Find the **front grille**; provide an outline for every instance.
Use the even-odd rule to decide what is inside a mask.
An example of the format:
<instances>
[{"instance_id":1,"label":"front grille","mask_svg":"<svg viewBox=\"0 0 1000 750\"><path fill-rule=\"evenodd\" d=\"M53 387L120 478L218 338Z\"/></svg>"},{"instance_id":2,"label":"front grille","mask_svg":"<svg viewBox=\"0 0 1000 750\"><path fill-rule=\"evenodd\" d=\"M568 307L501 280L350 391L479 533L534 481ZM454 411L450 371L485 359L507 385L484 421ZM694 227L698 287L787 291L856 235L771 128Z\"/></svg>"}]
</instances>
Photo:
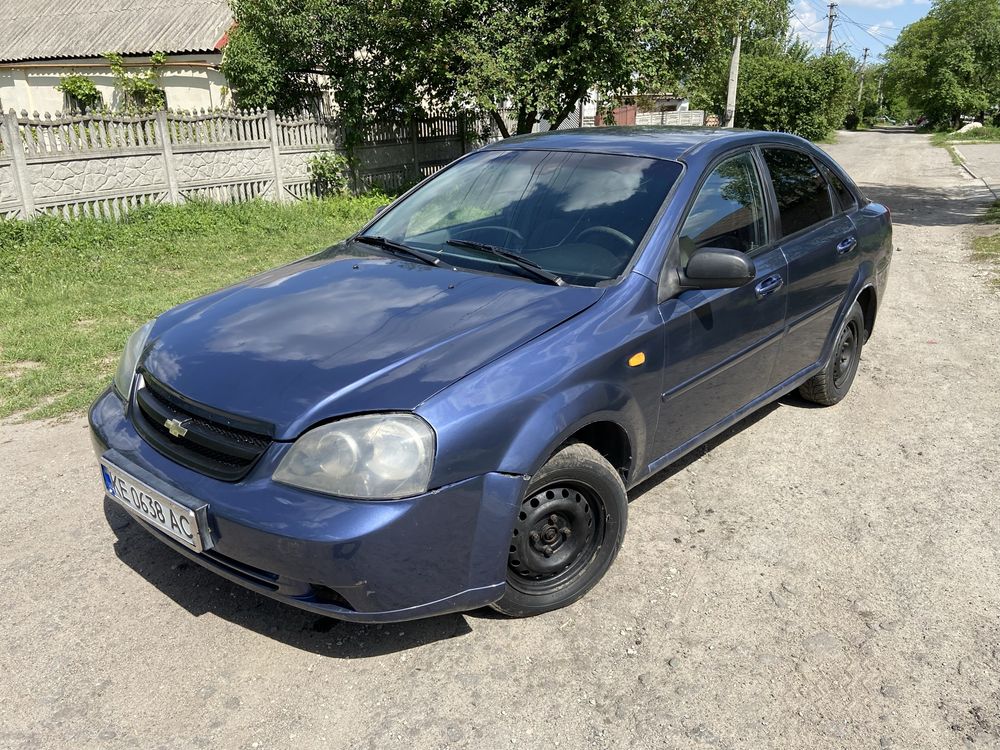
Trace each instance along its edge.
<instances>
[{"instance_id":1,"label":"front grille","mask_svg":"<svg viewBox=\"0 0 1000 750\"><path fill-rule=\"evenodd\" d=\"M144 372L136 393L133 420L138 431L153 447L176 462L212 477L227 481L237 481L246 475L272 442L267 426L259 424L250 425L246 420L217 413L189 402ZM181 436L171 434L167 422L177 422L187 432Z\"/></svg>"}]
</instances>

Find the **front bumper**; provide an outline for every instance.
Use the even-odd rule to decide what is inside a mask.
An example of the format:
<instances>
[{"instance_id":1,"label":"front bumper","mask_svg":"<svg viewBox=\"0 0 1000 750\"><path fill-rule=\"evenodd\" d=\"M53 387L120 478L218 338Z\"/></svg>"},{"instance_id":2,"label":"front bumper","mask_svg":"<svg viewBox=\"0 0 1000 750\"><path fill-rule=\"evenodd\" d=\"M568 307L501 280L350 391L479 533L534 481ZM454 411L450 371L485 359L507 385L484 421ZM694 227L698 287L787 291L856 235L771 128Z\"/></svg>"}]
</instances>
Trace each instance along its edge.
<instances>
[{"instance_id":1,"label":"front bumper","mask_svg":"<svg viewBox=\"0 0 1000 750\"><path fill-rule=\"evenodd\" d=\"M137 518L147 530L170 547L221 576L267 596L316 613L359 622L392 622L472 609L493 602L503 595L508 549L516 511L525 490L526 478L496 473L473 477L413 498L391 501L361 501L332 498L274 483L270 477L290 444L275 443L245 479L232 483L212 479L171 461L144 442L127 419L121 400L109 388L92 406L89 416L94 448L99 457L112 450L114 463L139 475L169 498L172 488L208 503L208 521L215 547L203 554L189 550Z\"/></svg>"}]
</instances>

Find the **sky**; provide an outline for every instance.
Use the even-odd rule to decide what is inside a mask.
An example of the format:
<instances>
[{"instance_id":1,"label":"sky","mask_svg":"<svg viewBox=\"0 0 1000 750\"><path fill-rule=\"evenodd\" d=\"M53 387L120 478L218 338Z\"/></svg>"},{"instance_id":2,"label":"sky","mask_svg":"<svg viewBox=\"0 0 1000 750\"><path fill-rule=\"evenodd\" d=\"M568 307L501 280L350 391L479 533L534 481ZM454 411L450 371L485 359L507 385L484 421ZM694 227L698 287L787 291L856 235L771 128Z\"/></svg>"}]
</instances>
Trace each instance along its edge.
<instances>
[{"instance_id":1,"label":"sky","mask_svg":"<svg viewBox=\"0 0 1000 750\"><path fill-rule=\"evenodd\" d=\"M863 48L869 47L869 61L877 62L880 54L893 43L902 28L924 16L930 9L930 0L838 0L833 35L833 49L846 49L852 56L861 59ZM827 8L829 0L794 0L791 19L792 33L821 51L825 48L827 28Z\"/></svg>"}]
</instances>

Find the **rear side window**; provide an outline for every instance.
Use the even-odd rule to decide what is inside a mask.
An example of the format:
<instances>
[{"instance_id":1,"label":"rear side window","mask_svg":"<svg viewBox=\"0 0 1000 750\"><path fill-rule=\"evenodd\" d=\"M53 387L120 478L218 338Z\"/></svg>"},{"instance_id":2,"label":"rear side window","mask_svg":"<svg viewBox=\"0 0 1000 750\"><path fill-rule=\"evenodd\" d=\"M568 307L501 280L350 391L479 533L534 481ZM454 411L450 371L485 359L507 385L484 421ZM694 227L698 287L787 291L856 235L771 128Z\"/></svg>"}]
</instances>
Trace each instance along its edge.
<instances>
[{"instance_id":1,"label":"rear side window","mask_svg":"<svg viewBox=\"0 0 1000 750\"><path fill-rule=\"evenodd\" d=\"M703 247L727 248L748 253L767 242L767 233L764 204L761 186L753 160L748 152L722 161L711 173L702 186L680 233L681 263L684 267L694 251Z\"/></svg>"},{"instance_id":2,"label":"rear side window","mask_svg":"<svg viewBox=\"0 0 1000 750\"><path fill-rule=\"evenodd\" d=\"M831 170L821 163L820 168L823 174L829 183L833 191L835 199L841 210L847 211L853 209L856 204L855 197L835 173Z\"/></svg>"},{"instance_id":3,"label":"rear side window","mask_svg":"<svg viewBox=\"0 0 1000 750\"><path fill-rule=\"evenodd\" d=\"M783 149L764 149L764 157L770 172L778 204L783 235L789 235L830 218L833 214L830 194L826 181L811 158L804 153Z\"/></svg>"}]
</instances>

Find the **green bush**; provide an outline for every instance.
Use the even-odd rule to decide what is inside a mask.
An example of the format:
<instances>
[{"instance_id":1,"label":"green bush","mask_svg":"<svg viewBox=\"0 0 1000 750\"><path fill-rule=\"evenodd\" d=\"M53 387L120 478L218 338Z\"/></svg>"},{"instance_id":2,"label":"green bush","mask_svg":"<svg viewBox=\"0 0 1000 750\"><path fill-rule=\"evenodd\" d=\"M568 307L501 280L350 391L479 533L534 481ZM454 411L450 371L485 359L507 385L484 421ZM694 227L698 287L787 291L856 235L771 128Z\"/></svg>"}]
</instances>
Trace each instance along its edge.
<instances>
[{"instance_id":1,"label":"green bush","mask_svg":"<svg viewBox=\"0 0 1000 750\"><path fill-rule=\"evenodd\" d=\"M93 81L85 76L73 73L62 78L55 89L72 97L83 106L84 110L88 111L99 108L103 103L101 95Z\"/></svg>"},{"instance_id":2,"label":"green bush","mask_svg":"<svg viewBox=\"0 0 1000 750\"><path fill-rule=\"evenodd\" d=\"M308 163L308 169L319 194L326 196L341 195L347 193L350 187L350 165L348 159L343 155L334 151L326 151L318 153L311 157Z\"/></svg>"},{"instance_id":3,"label":"green bush","mask_svg":"<svg viewBox=\"0 0 1000 750\"><path fill-rule=\"evenodd\" d=\"M741 65L736 119L738 126L766 130L790 132L812 140L823 139L843 123L849 110L855 81L849 57L841 54L822 57L812 57L776 51L748 56Z\"/></svg>"}]
</instances>

